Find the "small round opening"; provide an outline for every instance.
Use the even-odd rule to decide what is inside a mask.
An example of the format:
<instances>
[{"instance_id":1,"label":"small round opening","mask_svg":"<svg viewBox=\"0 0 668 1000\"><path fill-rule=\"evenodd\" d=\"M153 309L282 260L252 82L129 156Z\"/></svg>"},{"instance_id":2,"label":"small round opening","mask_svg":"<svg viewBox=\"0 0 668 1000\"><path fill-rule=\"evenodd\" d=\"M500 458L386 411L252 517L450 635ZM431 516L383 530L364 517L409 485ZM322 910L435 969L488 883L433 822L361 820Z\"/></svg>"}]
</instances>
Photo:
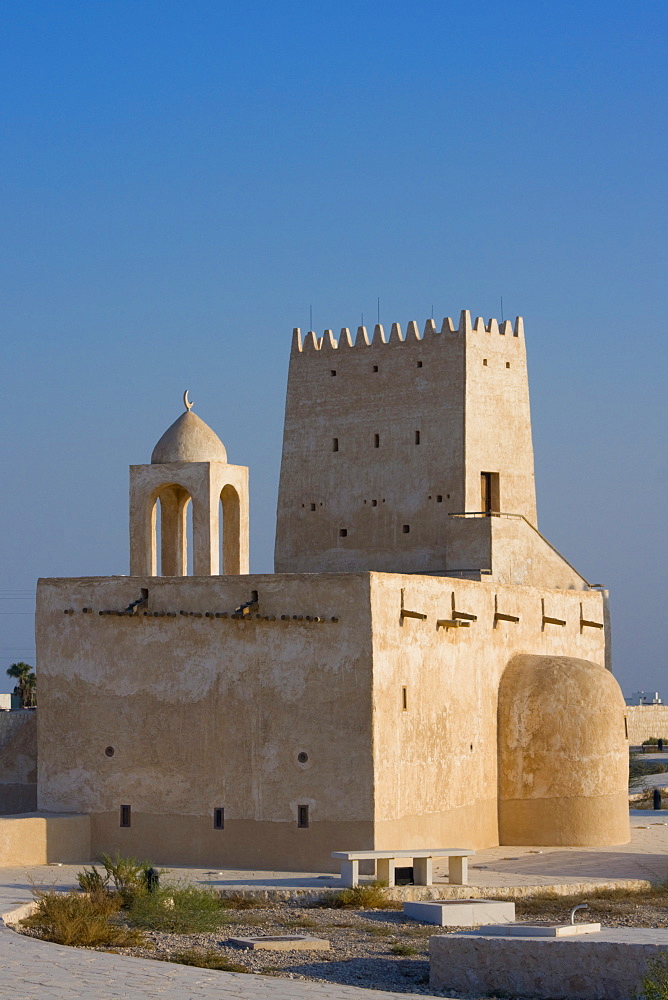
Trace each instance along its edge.
<instances>
[{"instance_id":1,"label":"small round opening","mask_svg":"<svg viewBox=\"0 0 668 1000\"><path fill-rule=\"evenodd\" d=\"M104 751L106 756L109 757L113 757L115 752L114 748L111 746L107 746Z\"/></svg>"},{"instance_id":2,"label":"small round opening","mask_svg":"<svg viewBox=\"0 0 668 1000\"><path fill-rule=\"evenodd\" d=\"M309 758L307 753L305 752L302 752L298 753L297 758L298 762L303 764L307 762Z\"/></svg>"}]
</instances>

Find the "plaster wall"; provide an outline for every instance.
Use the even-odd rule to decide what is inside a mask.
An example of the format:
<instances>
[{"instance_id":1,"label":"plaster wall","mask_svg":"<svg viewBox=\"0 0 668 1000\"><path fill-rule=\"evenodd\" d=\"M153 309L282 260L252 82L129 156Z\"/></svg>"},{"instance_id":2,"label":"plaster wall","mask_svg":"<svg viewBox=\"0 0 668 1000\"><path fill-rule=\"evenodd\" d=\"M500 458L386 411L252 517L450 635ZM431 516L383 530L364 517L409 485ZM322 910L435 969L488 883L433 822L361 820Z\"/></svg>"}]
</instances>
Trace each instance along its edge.
<instances>
[{"instance_id":1,"label":"plaster wall","mask_svg":"<svg viewBox=\"0 0 668 1000\"><path fill-rule=\"evenodd\" d=\"M35 710L22 709L8 712L0 712L0 816L5 815L32 811L36 808L37 772L37 719Z\"/></svg>"},{"instance_id":2,"label":"plaster wall","mask_svg":"<svg viewBox=\"0 0 668 1000\"><path fill-rule=\"evenodd\" d=\"M392 572L443 572L446 567L448 512L481 511L481 472L497 473L500 484L500 509L524 515L535 524L536 510L525 345L521 318L516 325L478 322L472 328L470 314L463 311L458 329L446 318L440 333L429 320L421 340L413 323L402 340L397 323L388 335L377 325L370 344L365 328L359 328L353 347L347 330L342 331L337 346L329 330L321 339L295 331L289 371L277 523L275 560L276 572L310 572L374 570ZM461 557L478 568L476 552Z\"/></svg>"},{"instance_id":3,"label":"plaster wall","mask_svg":"<svg viewBox=\"0 0 668 1000\"><path fill-rule=\"evenodd\" d=\"M640 706L626 706L625 711L627 720L628 736L629 745L639 745L651 737L668 739L668 705L642 705Z\"/></svg>"},{"instance_id":4,"label":"plaster wall","mask_svg":"<svg viewBox=\"0 0 668 1000\"><path fill-rule=\"evenodd\" d=\"M38 800L40 810L90 813L93 852L119 850L166 863L277 867L286 870L331 870L333 844L373 847L373 778L371 753L371 635L368 577L361 575L321 577L117 578L39 581L37 603L37 659L40 681L39 743L41 759ZM231 612L247 600L257 590L261 618L231 619L205 616ZM98 612L125 608L144 588L149 590L148 614L122 616ZM131 805L131 827L120 828L120 805ZM298 828L298 806L309 806L309 828ZM213 829L215 808L224 808L224 830ZM324 618L323 622L294 621L293 615Z\"/></svg>"},{"instance_id":5,"label":"plaster wall","mask_svg":"<svg viewBox=\"0 0 668 1000\"><path fill-rule=\"evenodd\" d=\"M0 866L39 865L54 863L72 864L88 862L91 858L90 847L90 821L87 815L38 815L29 813L13 816L0 816Z\"/></svg>"},{"instance_id":6,"label":"plaster wall","mask_svg":"<svg viewBox=\"0 0 668 1000\"><path fill-rule=\"evenodd\" d=\"M497 799L497 713L499 684L507 664L517 653L581 657L605 665L604 630L581 627L581 605L590 620L602 621L605 597L596 591L538 590L533 588L407 575L371 574L371 603L373 620L374 692L375 847L381 849L445 846L480 848L498 844ZM437 621L452 619L457 612L477 616L467 628L440 628ZM565 626L543 624L543 613L566 621ZM518 623L495 619L498 613L520 618ZM402 616L402 610L425 615L425 619Z\"/></svg>"}]
</instances>

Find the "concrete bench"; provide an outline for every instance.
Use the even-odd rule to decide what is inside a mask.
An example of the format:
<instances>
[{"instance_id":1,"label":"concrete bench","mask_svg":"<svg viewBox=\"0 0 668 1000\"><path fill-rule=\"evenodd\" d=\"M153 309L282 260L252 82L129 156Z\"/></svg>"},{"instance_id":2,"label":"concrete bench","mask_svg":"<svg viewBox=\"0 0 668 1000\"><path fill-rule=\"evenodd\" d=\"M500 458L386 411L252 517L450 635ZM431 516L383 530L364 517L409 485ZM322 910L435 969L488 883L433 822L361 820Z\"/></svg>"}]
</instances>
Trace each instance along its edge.
<instances>
[{"instance_id":1,"label":"concrete bench","mask_svg":"<svg viewBox=\"0 0 668 1000\"><path fill-rule=\"evenodd\" d=\"M340 860L342 882L347 887L353 887L359 884L359 861L374 860L376 865L377 878L386 882L390 887L395 886L395 870L398 861L412 862L414 873L414 885L433 885L433 859L447 857L449 861L449 880L451 884L468 885L468 858L476 853L472 849L423 849L417 850L332 852L331 857Z\"/></svg>"}]
</instances>

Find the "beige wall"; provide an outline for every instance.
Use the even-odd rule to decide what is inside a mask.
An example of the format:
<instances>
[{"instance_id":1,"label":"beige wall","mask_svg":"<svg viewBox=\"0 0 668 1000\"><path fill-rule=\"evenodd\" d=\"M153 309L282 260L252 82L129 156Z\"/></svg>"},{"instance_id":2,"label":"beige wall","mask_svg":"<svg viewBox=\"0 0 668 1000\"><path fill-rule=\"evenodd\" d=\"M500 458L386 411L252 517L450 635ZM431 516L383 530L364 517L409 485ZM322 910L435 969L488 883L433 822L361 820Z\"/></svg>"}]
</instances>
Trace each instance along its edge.
<instances>
[{"instance_id":1,"label":"beige wall","mask_svg":"<svg viewBox=\"0 0 668 1000\"><path fill-rule=\"evenodd\" d=\"M644 705L640 706L626 706L625 710L628 730L628 742L632 745L639 745L651 737L668 739L668 705Z\"/></svg>"},{"instance_id":2,"label":"beige wall","mask_svg":"<svg viewBox=\"0 0 668 1000\"><path fill-rule=\"evenodd\" d=\"M600 664L570 656L524 655L513 656L502 677L499 696L499 828L501 843L525 845L564 845L619 844L630 840L628 801L628 754L624 724L624 698L612 674Z\"/></svg>"},{"instance_id":3,"label":"beige wall","mask_svg":"<svg viewBox=\"0 0 668 1000\"><path fill-rule=\"evenodd\" d=\"M0 712L0 816L10 814L34 811L36 807L37 783L37 723L36 710L24 710Z\"/></svg>"},{"instance_id":4,"label":"beige wall","mask_svg":"<svg viewBox=\"0 0 668 1000\"><path fill-rule=\"evenodd\" d=\"M167 863L257 865L261 862L283 868L332 866L328 853L339 845L372 846L373 780L371 756L371 636L368 577L351 575L326 577L124 578L40 581L38 589L37 652L40 687L39 734L41 760L38 798L40 810L91 813L94 851L122 848ZM206 618L205 613L229 613L248 599L252 590L259 591L259 614L276 620ZM149 590L149 616L100 615L98 611L125 608L144 588ZM120 804L132 805L132 828L119 829ZM297 829L298 805L310 806L310 828ZM213 830L213 810L225 809L225 830ZM322 617L324 622L293 621L292 615ZM301 751L309 755L304 765L296 757ZM115 748L113 758L104 755L107 746Z\"/></svg>"},{"instance_id":5,"label":"beige wall","mask_svg":"<svg viewBox=\"0 0 668 1000\"><path fill-rule=\"evenodd\" d=\"M90 860L90 821L88 816L82 815L25 815L0 816L0 866L31 865L57 863L70 864L85 863Z\"/></svg>"},{"instance_id":6,"label":"beige wall","mask_svg":"<svg viewBox=\"0 0 668 1000\"><path fill-rule=\"evenodd\" d=\"M508 322L501 334L495 320L471 330L470 314L463 312L458 329L447 319L438 333L430 320L421 340L413 324L402 341L394 328L387 336L378 326L369 346L363 328L350 347L347 332L342 332L336 348L329 333L319 342L311 332L304 339L296 332L290 361L278 511L275 560L276 572L360 571L415 572L443 571L446 567L446 536L449 511L480 510L480 474L484 471L500 473L502 508L535 519L535 498L524 337L520 320L514 333Z\"/></svg>"},{"instance_id":7,"label":"beige wall","mask_svg":"<svg viewBox=\"0 0 668 1000\"><path fill-rule=\"evenodd\" d=\"M601 621L604 597L600 593L547 590L427 577L372 574L371 581L374 645L374 734L376 847L385 848L454 844L479 848L498 843L497 806L497 711L499 682L510 659L519 652L578 656L605 664L604 631L580 628L581 603L588 617ZM453 610L478 616L468 628L437 628L437 621L452 618ZM543 613L566 620L566 626L543 624ZM401 616L403 590L403 609L427 615L425 620ZM519 623L495 620L495 612L519 617ZM406 686L407 710L403 711L402 690Z\"/></svg>"},{"instance_id":8,"label":"beige wall","mask_svg":"<svg viewBox=\"0 0 668 1000\"><path fill-rule=\"evenodd\" d=\"M39 581L37 643L40 684L39 739L39 809L91 814L93 852L119 849L157 862L332 871L331 850L461 845L477 848L497 843L497 694L503 670L516 653L577 656L604 664L604 631L581 628L581 607L591 620L601 619L604 597L599 593L526 588L414 575L326 574L210 578L122 578ZM246 602L257 590L259 619L214 618ZM145 587L149 592L148 613L131 616L98 613L126 607ZM478 617L468 628L444 629L436 623L463 611ZM120 829L120 805L132 805L132 827ZM297 828L298 805L309 805L310 828ZM225 830L213 830L213 810L225 808ZM543 624L543 614L565 619L565 626ZM499 613L519 617L518 623L494 619ZM427 618L402 617L402 608Z\"/></svg>"}]
</instances>

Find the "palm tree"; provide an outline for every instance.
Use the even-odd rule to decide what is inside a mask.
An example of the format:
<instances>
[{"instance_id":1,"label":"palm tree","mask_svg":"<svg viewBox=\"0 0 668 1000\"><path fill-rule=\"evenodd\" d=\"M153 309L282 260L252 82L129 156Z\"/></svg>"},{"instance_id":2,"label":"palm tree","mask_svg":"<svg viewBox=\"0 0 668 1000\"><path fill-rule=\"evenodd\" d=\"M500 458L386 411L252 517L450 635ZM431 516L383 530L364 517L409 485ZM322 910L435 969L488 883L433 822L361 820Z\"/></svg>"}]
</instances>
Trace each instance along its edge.
<instances>
[{"instance_id":1,"label":"palm tree","mask_svg":"<svg viewBox=\"0 0 668 1000\"><path fill-rule=\"evenodd\" d=\"M14 689L14 693L20 697L23 708L31 708L36 706L36 676L31 665L23 662L19 662L11 665L7 670L7 674L11 677L17 679L17 683Z\"/></svg>"}]
</instances>

